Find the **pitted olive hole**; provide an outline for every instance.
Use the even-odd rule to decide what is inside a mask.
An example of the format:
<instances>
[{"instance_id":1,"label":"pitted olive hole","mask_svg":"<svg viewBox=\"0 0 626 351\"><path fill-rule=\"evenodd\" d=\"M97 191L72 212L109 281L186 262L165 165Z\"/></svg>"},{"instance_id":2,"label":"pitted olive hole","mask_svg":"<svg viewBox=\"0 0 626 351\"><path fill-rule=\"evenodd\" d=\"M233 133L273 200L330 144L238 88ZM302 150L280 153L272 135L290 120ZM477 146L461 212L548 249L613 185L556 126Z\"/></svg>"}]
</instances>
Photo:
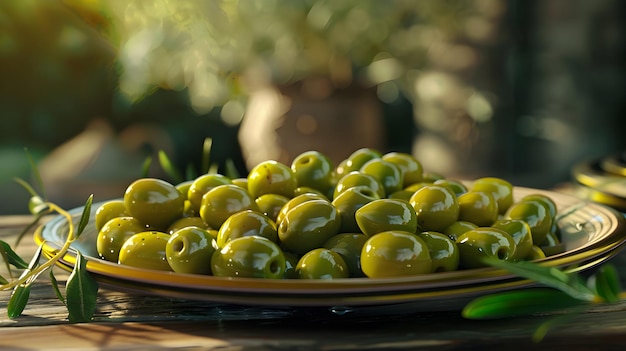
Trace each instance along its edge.
<instances>
[{"instance_id":1,"label":"pitted olive hole","mask_svg":"<svg viewBox=\"0 0 626 351\"><path fill-rule=\"evenodd\" d=\"M311 162L311 158L309 157L304 157L306 158L302 158L300 161L301 164L307 164Z\"/></svg>"},{"instance_id":2,"label":"pitted olive hole","mask_svg":"<svg viewBox=\"0 0 626 351\"><path fill-rule=\"evenodd\" d=\"M375 196L373 190L368 188L360 188L358 191L363 195L368 197L372 197Z\"/></svg>"},{"instance_id":3,"label":"pitted olive hole","mask_svg":"<svg viewBox=\"0 0 626 351\"><path fill-rule=\"evenodd\" d=\"M502 260L506 260L508 258L509 254L509 250L506 248L499 248L496 253L498 259Z\"/></svg>"},{"instance_id":4,"label":"pitted olive hole","mask_svg":"<svg viewBox=\"0 0 626 351\"><path fill-rule=\"evenodd\" d=\"M274 274L279 274L280 272L280 267L279 263L275 260L274 260L270 262L269 268L271 273Z\"/></svg>"},{"instance_id":5,"label":"pitted olive hole","mask_svg":"<svg viewBox=\"0 0 626 351\"><path fill-rule=\"evenodd\" d=\"M181 253L184 249L184 242L181 240L177 240L172 243L172 249L176 252Z\"/></svg>"}]
</instances>

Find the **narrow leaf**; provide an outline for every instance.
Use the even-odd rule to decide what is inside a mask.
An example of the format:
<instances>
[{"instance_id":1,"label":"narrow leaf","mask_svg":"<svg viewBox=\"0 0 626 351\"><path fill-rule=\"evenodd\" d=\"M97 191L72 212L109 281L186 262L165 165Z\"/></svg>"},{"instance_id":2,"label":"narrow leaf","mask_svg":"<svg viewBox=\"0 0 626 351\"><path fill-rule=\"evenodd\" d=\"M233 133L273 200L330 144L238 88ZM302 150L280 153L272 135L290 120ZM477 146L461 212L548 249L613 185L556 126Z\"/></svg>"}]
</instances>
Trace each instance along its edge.
<instances>
[{"instance_id":1,"label":"narrow leaf","mask_svg":"<svg viewBox=\"0 0 626 351\"><path fill-rule=\"evenodd\" d=\"M158 153L159 162L161 166L167 174L172 180L176 184L182 182L183 178L180 172L176 169L171 161L167 155L162 149Z\"/></svg>"},{"instance_id":2,"label":"narrow leaf","mask_svg":"<svg viewBox=\"0 0 626 351\"><path fill-rule=\"evenodd\" d=\"M14 319L20 316L24 310L27 303L29 299L30 295L31 285L22 284L15 287L8 302L7 307L7 315L10 319Z\"/></svg>"},{"instance_id":3,"label":"narrow leaf","mask_svg":"<svg viewBox=\"0 0 626 351\"><path fill-rule=\"evenodd\" d=\"M93 195L92 193L87 200L82 213L80 221L77 227L76 234L76 238L78 238L82 233L88 224L91 213L91 208L93 200Z\"/></svg>"},{"instance_id":4,"label":"narrow leaf","mask_svg":"<svg viewBox=\"0 0 626 351\"><path fill-rule=\"evenodd\" d=\"M210 138L205 138L202 150L201 171L208 173L210 165L210 155L212 147L213 140Z\"/></svg>"},{"instance_id":5,"label":"narrow leaf","mask_svg":"<svg viewBox=\"0 0 626 351\"><path fill-rule=\"evenodd\" d=\"M3 257L6 262L14 266L19 269L24 269L28 268L28 263L21 258L10 246L9 244L4 241L0 240L0 248Z\"/></svg>"},{"instance_id":6,"label":"narrow leaf","mask_svg":"<svg viewBox=\"0 0 626 351\"><path fill-rule=\"evenodd\" d=\"M98 284L88 272L86 268L86 260L82 254L78 252L75 266L66 283L66 303L69 314L69 321L73 323L86 322L90 321L95 313L97 300Z\"/></svg>"},{"instance_id":7,"label":"narrow leaf","mask_svg":"<svg viewBox=\"0 0 626 351\"><path fill-rule=\"evenodd\" d=\"M207 172L207 174L217 174L219 169L219 168L218 164L214 163L212 163Z\"/></svg>"},{"instance_id":8,"label":"narrow leaf","mask_svg":"<svg viewBox=\"0 0 626 351\"><path fill-rule=\"evenodd\" d=\"M588 278L587 283L588 287L592 290L605 301L611 303L619 301L620 297L621 287L618 273L614 266L610 264L606 264L601 266L596 273Z\"/></svg>"},{"instance_id":9,"label":"narrow leaf","mask_svg":"<svg viewBox=\"0 0 626 351\"><path fill-rule=\"evenodd\" d=\"M229 158L229 159L226 160L225 167L226 167L225 171L225 175L231 179L234 179L239 177L240 176L239 172L236 167L233 160Z\"/></svg>"},{"instance_id":10,"label":"narrow leaf","mask_svg":"<svg viewBox=\"0 0 626 351\"><path fill-rule=\"evenodd\" d=\"M47 198L46 194L41 175L40 174L37 166L34 160L31 155L28 151L29 150L25 149L27 156L28 159L32 169L37 185L39 188L44 199L48 199Z\"/></svg>"},{"instance_id":11,"label":"narrow leaf","mask_svg":"<svg viewBox=\"0 0 626 351\"><path fill-rule=\"evenodd\" d=\"M0 277L0 284L4 285L9 283L9 281L5 279L1 274Z\"/></svg>"},{"instance_id":12,"label":"narrow leaf","mask_svg":"<svg viewBox=\"0 0 626 351\"><path fill-rule=\"evenodd\" d=\"M39 196L38 194L30 184L24 180L20 178L14 178L15 181L19 184L33 197Z\"/></svg>"},{"instance_id":13,"label":"narrow leaf","mask_svg":"<svg viewBox=\"0 0 626 351\"><path fill-rule=\"evenodd\" d=\"M61 292L59 288L57 279L56 278L52 269L51 268L49 275L50 281L56 296L64 305L66 304L65 299Z\"/></svg>"},{"instance_id":14,"label":"narrow leaf","mask_svg":"<svg viewBox=\"0 0 626 351\"><path fill-rule=\"evenodd\" d=\"M151 157L147 157L144 161L142 165L142 169L141 176L144 177L144 178L149 176L149 173L152 162L152 158Z\"/></svg>"},{"instance_id":15,"label":"narrow leaf","mask_svg":"<svg viewBox=\"0 0 626 351\"><path fill-rule=\"evenodd\" d=\"M187 180L191 180L197 178L198 176L197 172L194 168L193 163L192 165L191 163L187 165L186 170L186 178Z\"/></svg>"}]
</instances>

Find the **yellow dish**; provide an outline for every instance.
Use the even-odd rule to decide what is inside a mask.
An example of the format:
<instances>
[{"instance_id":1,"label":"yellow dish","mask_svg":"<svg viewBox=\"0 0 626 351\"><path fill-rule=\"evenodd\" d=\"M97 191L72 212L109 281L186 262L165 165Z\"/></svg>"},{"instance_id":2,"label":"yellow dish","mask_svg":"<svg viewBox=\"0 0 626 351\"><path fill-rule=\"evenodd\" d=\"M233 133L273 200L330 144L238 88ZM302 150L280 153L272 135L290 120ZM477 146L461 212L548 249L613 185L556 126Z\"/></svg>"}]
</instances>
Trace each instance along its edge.
<instances>
[{"instance_id":1,"label":"yellow dish","mask_svg":"<svg viewBox=\"0 0 626 351\"><path fill-rule=\"evenodd\" d=\"M279 280L244 278L226 278L147 270L116 264L97 258L95 247L97 233L92 222L73 246L88 258L87 268L102 285L112 289L171 297L243 305L266 306L288 306L292 307L313 306L332 308L379 308L395 306L394 310L404 311L427 310L457 310L471 299L477 296L497 291L531 285L531 282L495 268L485 268L419 275L407 277L379 279L355 278L328 280ZM543 264L562 268L572 272L584 271L597 266L616 254L626 241L626 232L623 215L608 207L559 193L529 188L515 187L514 194L517 199L532 193L542 193L551 197L557 204L560 216L559 225L565 252L542 259ZM57 216L36 231L33 238L37 244L44 243L43 250L49 258L64 244L68 224L63 216ZM76 252L71 250L59 263L61 267L71 270L76 261ZM77 208L71 211L77 222L83 209ZM94 213L100 204L95 204L91 207Z\"/></svg>"}]
</instances>

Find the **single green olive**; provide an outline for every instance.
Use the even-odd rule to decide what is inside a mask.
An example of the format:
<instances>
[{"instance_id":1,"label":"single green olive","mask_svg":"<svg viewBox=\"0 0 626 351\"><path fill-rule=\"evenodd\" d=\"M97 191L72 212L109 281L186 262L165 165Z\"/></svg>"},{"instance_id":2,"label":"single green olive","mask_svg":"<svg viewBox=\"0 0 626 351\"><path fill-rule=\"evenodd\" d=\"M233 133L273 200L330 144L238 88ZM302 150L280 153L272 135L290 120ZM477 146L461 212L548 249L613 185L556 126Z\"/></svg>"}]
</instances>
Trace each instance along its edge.
<instances>
[{"instance_id":1,"label":"single green olive","mask_svg":"<svg viewBox=\"0 0 626 351\"><path fill-rule=\"evenodd\" d=\"M515 251L515 242L511 235L501 229L489 227L480 227L473 230L468 231L459 236L456 241L460 255L460 267L467 269L484 267L489 266L483 261L485 257L493 257L501 260L512 261Z\"/></svg>"},{"instance_id":2,"label":"single green olive","mask_svg":"<svg viewBox=\"0 0 626 351\"><path fill-rule=\"evenodd\" d=\"M133 235L147 230L146 226L136 218L127 216L125 217L117 217L110 220L104 224L98 233L96 243L96 248L100 257L111 262L118 262L120 250L125 241Z\"/></svg>"},{"instance_id":3,"label":"single green olive","mask_svg":"<svg viewBox=\"0 0 626 351\"><path fill-rule=\"evenodd\" d=\"M227 242L224 247L214 252L211 258L211 269L214 276L221 277L266 278L271 279L280 279L284 276L286 266L284 254L277 244L264 237L256 236L246 236L237 238Z\"/></svg>"},{"instance_id":4,"label":"single green olive","mask_svg":"<svg viewBox=\"0 0 626 351\"><path fill-rule=\"evenodd\" d=\"M483 227L492 225L498 218L498 205L491 193L474 191L469 191L457 197L459 205L459 213L458 220L462 221L466 221L474 223L478 226Z\"/></svg>"},{"instance_id":5,"label":"single green olive","mask_svg":"<svg viewBox=\"0 0 626 351\"><path fill-rule=\"evenodd\" d=\"M547 207L549 211L549 215L553 218L555 218L557 214L557 206L553 199L548 196L544 194L537 193L533 193L525 196L519 201L524 201L528 200L537 201L542 203L547 206Z\"/></svg>"},{"instance_id":6,"label":"single green olive","mask_svg":"<svg viewBox=\"0 0 626 351\"><path fill-rule=\"evenodd\" d=\"M365 163L373 159L382 158L382 153L376 149L368 148L362 148L355 151L351 154L343 161L336 167L336 173L339 179L344 175L354 171L358 171Z\"/></svg>"},{"instance_id":7,"label":"single green olive","mask_svg":"<svg viewBox=\"0 0 626 351\"><path fill-rule=\"evenodd\" d=\"M276 243L278 242L277 226L274 221L260 212L249 210L244 210L233 214L229 217L226 220L218 230L217 246L221 248L229 241L239 237L248 236L259 236L264 237Z\"/></svg>"},{"instance_id":8,"label":"single green olive","mask_svg":"<svg viewBox=\"0 0 626 351\"><path fill-rule=\"evenodd\" d=\"M492 227L500 229L510 234L514 240L516 245L516 249L511 260L524 260L529 255L533 245L533 240L530 226L525 221L517 219L501 219L493 223Z\"/></svg>"},{"instance_id":9,"label":"single green olive","mask_svg":"<svg viewBox=\"0 0 626 351\"><path fill-rule=\"evenodd\" d=\"M332 237L324 243L323 247L331 250L341 255L347 266L351 277L364 277L364 273L361 271L360 258L362 249L368 237L361 233L340 233Z\"/></svg>"},{"instance_id":10,"label":"single green olive","mask_svg":"<svg viewBox=\"0 0 626 351\"><path fill-rule=\"evenodd\" d=\"M341 255L329 249L323 248L316 248L304 254L299 260L296 267L296 272L299 279L328 279L349 278L349 270Z\"/></svg>"},{"instance_id":11,"label":"single green olive","mask_svg":"<svg viewBox=\"0 0 626 351\"><path fill-rule=\"evenodd\" d=\"M174 221L167 229L167 233L172 234L176 231L189 226L194 226L206 229L210 229L210 227L201 217L197 216L193 216L191 217L182 217L179 219Z\"/></svg>"},{"instance_id":12,"label":"single green olive","mask_svg":"<svg viewBox=\"0 0 626 351\"><path fill-rule=\"evenodd\" d=\"M318 190L322 193L326 193L331 186L332 182L334 168L329 158L319 151L306 151L295 157L291 165L291 168L297 181L298 187L307 187Z\"/></svg>"},{"instance_id":13,"label":"single green olive","mask_svg":"<svg viewBox=\"0 0 626 351\"><path fill-rule=\"evenodd\" d=\"M124 194L124 204L129 215L138 219L149 227L164 230L175 220L182 217L185 201L183 195L177 190L175 186L163 180L152 178L143 178L135 181L128 186Z\"/></svg>"},{"instance_id":14,"label":"single green olive","mask_svg":"<svg viewBox=\"0 0 626 351\"><path fill-rule=\"evenodd\" d=\"M182 195L185 200L188 200L188 195L189 189L191 186L193 182L193 180L188 180L184 181L175 185L175 186Z\"/></svg>"},{"instance_id":15,"label":"single green olive","mask_svg":"<svg viewBox=\"0 0 626 351\"><path fill-rule=\"evenodd\" d=\"M531 229L531 233L533 238L533 243L539 244L544 241L552 227L553 221L552 217L550 216L549 209L546 205L539 201L533 200L526 200L517 202L510 206L504 217L507 219L519 219L527 222Z\"/></svg>"},{"instance_id":16,"label":"single green olive","mask_svg":"<svg viewBox=\"0 0 626 351\"><path fill-rule=\"evenodd\" d=\"M305 193L294 197L288 200L288 201L280 210L275 221L279 226L286 214L293 208L305 202L313 200L323 200L328 201L327 198L315 193Z\"/></svg>"},{"instance_id":17,"label":"single green olive","mask_svg":"<svg viewBox=\"0 0 626 351\"><path fill-rule=\"evenodd\" d=\"M460 257L459 250L455 242L451 240L448 236L442 233L431 231L427 231L418 234L418 237L422 239L426 244L428 248L432 262L431 272L443 272L454 271L458 269Z\"/></svg>"},{"instance_id":18,"label":"single green olive","mask_svg":"<svg viewBox=\"0 0 626 351\"><path fill-rule=\"evenodd\" d=\"M374 235L367 240L362 248L361 257L361 268L364 274L370 278L377 278L407 276L429 273L432 271L432 261L427 244L416 234L404 231L386 231Z\"/></svg>"},{"instance_id":19,"label":"single green olive","mask_svg":"<svg viewBox=\"0 0 626 351\"><path fill-rule=\"evenodd\" d=\"M238 178L234 178L231 180L232 184L239 186L244 189L248 190L248 180L249 179L240 177Z\"/></svg>"},{"instance_id":20,"label":"single green olive","mask_svg":"<svg viewBox=\"0 0 626 351\"><path fill-rule=\"evenodd\" d=\"M260 212L264 214L274 221L277 222L278 215L281 209L290 199L282 195L276 194L264 194L254 199Z\"/></svg>"},{"instance_id":21,"label":"single green olive","mask_svg":"<svg viewBox=\"0 0 626 351\"><path fill-rule=\"evenodd\" d=\"M476 224L466 221L456 221L444 229L443 229L442 233L446 234L449 237L454 241L462 234L470 230L478 228Z\"/></svg>"},{"instance_id":22,"label":"single green olive","mask_svg":"<svg viewBox=\"0 0 626 351\"><path fill-rule=\"evenodd\" d=\"M178 230L171 234L166 245L166 258L168 263L174 272L179 273L198 274L211 275L211 258L216 249L214 239L207 229L193 226L189 226Z\"/></svg>"},{"instance_id":23,"label":"single green olive","mask_svg":"<svg viewBox=\"0 0 626 351\"><path fill-rule=\"evenodd\" d=\"M333 199L337 197L340 193L352 187L357 186L366 186L370 188L377 193L380 198L386 197L385 190L383 186L376 178L371 175L366 174L356 171L347 174L337 181L333 194Z\"/></svg>"},{"instance_id":24,"label":"single green olive","mask_svg":"<svg viewBox=\"0 0 626 351\"><path fill-rule=\"evenodd\" d=\"M312 200L301 203L288 211L283 219L279 224L278 230L278 234L282 247L297 254L301 255L313 249L321 247L329 238L338 233L341 226L341 218L336 208L328 200Z\"/></svg>"},{"instance_id":25,"label":"single green olive","mask_svg":"<svg viewBox=\"0 0 626 351\"><path fill-rule=\"evenodd\" d=\"M232 184L231 179L221 174L215 173L209 174L204 174L196 178L188 188L187 198L195 212L198 214L202 203L202 197L210 190L220 185Z\"/></svg>"},{"instance_id":26,"label":"single green olive","mask_svg":"<svg viewBox=\"0 0 626 351\"><path fill-rule=\"evenodd\" d=\"M457 198L450 189L442 185L428 185L421 188L414 193L409 202L413 207L416 213L418 224L420 231L434 231L441 232L447 227L458 220L459 212L459 204Z\"/></svg>"},{"instance_id":27,"label":"single green olive","mask_svg":"<svg viewBox=\"0 0 626 351\"><path fill-rule=\"evenodd\" d=\"M95 224L96 230L100 231L106 222L114 218L119 217L129 216L126 210L126 208L123 200L110 200L100 205L96 211L95 216Z\"/></svg>"},{"instance_id":28,"label":"single green olive","mask_svg":"<svg viewBox=\"0 0 626 351\"><path fill-rule=\"evenodd\" d=\"M233 214L245 210L253 210L258 211L258 207L253 197L245 189L233 184L227 184L218 186L211 189L203 196L199 214L202 219L212 228L220 228L224 221Z\"/></svg>"},{"instance_id":29,"label":"single green olive","mask_svg":"<svg viewBox=\"0 0 626 351\"><path fill-rule=\"evenodd\" d=\"M381 158L386 161L390 162L398 166L402 172L403 180L403 187L416 183L421 182L423 175L423 168L421 163L414 157L411 154L399 152L391 152L384 154Z\"/></svg>"},{"instance_id":30,"label":"single green olive","mask_svg":"<svg viewBox=\"0 0 626 351\"><path fill-rule=\"evenodd\" d=\"M359 171L362 173L371 175L382 184L386 195L403 189L404 180L403 178L403 174L399 166L391 162L380 159L373 159L364 164Z\"/></svg>"},{"instance_id":31,"label":"single green olive","mask_svg":"<svg viewBox=\"0 0 626 351\"><path fill-rule=\"evenodd\" d=\"M164 271L172 271L166 257L166 246L171 234L155 231L144 231L136 234L127 239L122 246L120 250L118 262L120 264L140 268Z\"/></svg>"},{"instance_id":32,"label":"single green olive","mask_svg":"<svg viewBox=\"0 0 626 351\"><path fill-rule=\"evenodd\" d=\"M404 190L400 190L388 195L387 198L392 199L396 199L403 200L408 202L413 194L415 192L407 190L403 189Z\"/></svg>"},{"instance_id":33,"label":"single green olive","mask_svg":"<svg viewBox=\"0 0 626 351\"><path fill-rule=\"evenodd\" d=\"M484 177L475 180L470 187L470 190L475 191L480 191L490 193L492 194L498 205L498 210L499 214L504 214L514 201L513 196L513 187L511 183L501 178L493 177Z\"/></svg>"},{"instance_id":34,"label":"single green olive","mask_svg":"<svg viewBox=\"0 0 626 351\"><path fill-rule=\"evenodd\" d=\"M337 209L341 218L341 223L340 232L359 232L360 230L355 217L356 211L368 203L375 200L380 199L377 193L374 192L371 188L364 186L356 186L348 189L339 194L332 202L333 206Z\"/></svg>"},{"instance_id":35,"label":"single green olive","mask_svg":"<svg viewBox=\"0 0 626 351\"><path fill-rule=\"evenodd\" d=\"M431 184L438 185L443 185L449 188L457 197L469 191L466 185L459 181L454 180L450 179L437 179Z\"/></svg>"},{"instance_id":36,"label":"single green olive","mask_svg":"<svg viewBox=\"0 0 626 351\"><path fill-rule=\"evenodd\" d=\"M260 162L248 173L248 190L251 195L256 198L264 194L279 194L289 198L293 197L294 191L298 185L297 180L294 173L290 167L282 163L271 160Z\"/></svg>"},{"instance_id":37,"label":"single green olive","mask_svg":"<svg viewBox=\"0 0 626 351\"><path fill-rule=\"evenodd\" d=\"M355 211L355 219L361 232L370 237L381 232L394 230L399 231L405 231L415 233L418 227L416 212L409 202L403 200L391 199L380 199L371 201Z\"/></svg>"},{"instance_id":38,"label":"single green olive","mask_svg":"<svg viewBox=\"0 0 626 351\"><path fill-rule=\"evenodd\" d=\"M531 261L543 259L547 257L546 255L541 248L536 245L533 245L530 251L528 256L525 259Z\"/></svg>"}]
</instances>

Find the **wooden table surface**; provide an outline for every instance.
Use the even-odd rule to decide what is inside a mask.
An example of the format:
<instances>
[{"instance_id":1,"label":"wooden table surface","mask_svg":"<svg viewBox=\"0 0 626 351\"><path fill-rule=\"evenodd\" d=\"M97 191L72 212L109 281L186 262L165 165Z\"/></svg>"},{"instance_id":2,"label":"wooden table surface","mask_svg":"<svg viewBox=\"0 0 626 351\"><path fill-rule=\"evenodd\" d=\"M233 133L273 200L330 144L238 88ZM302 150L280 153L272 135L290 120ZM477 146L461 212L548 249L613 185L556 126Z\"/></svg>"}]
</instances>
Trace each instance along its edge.
<instances>
[{"instance_id":1,"label":"wooden table surface","mask_svg":"<svg viewBox=\"0 0 626 351\"><path fill-rule=\"evenodd\" d=\"M541 323L558 314L484 321L465 320L458 312L415 312L398 315L336 315L324 309L292 309L245 307L131 294L100 288L97 311L93 323L68 324L66 309L55 296L48 279L39 279L34 285L29 303L21 317L13 320L6 318L6 306L10 292L0 292L0 349L15 350L152 350L166 349L197 350L213 349L226 350L301 350L310 349L333 350L441 350L464 349L501 350L525 350L529 348L569 350L621 350L626 343L626 301L610 305L593 306L583 313L564 321L538 344L533 343L532 334ZM12 244L16 236L31 218L27 216L0 217L0 238ZM611 260L622 272L622 285L626 287L626 252L622 252ZM29 236L17 248L17 252L29 258L36 248ZM68 275L57 267L55 274L61 284Z\"/></svg>"}]
</instances>

